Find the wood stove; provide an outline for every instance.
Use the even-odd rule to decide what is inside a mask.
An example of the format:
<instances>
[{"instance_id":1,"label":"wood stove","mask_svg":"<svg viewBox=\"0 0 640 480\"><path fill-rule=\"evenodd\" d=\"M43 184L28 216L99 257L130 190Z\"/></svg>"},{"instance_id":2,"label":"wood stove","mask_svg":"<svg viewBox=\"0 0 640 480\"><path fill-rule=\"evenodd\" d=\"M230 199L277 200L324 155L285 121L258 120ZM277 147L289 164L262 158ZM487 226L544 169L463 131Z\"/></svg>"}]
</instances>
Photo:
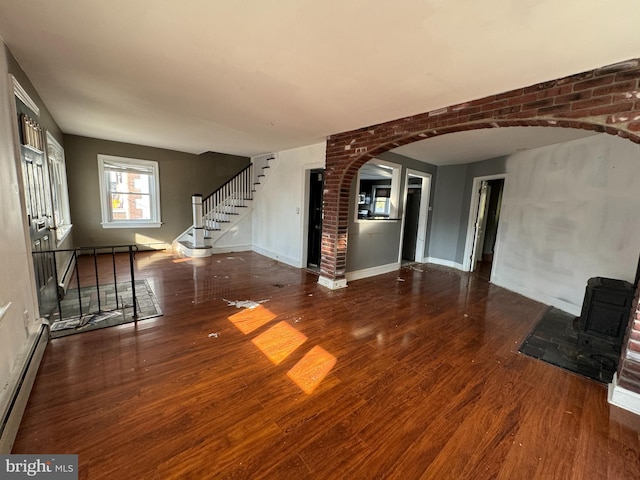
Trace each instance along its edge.
<instances>
[{"instance_id":1,"label":"wood stove","mask_svg":"<svg viewBox=\"0 0 640 480\"><path fill-rule=\"evenodd\" d=\"M578 331L578 345L594 347L598 349L605 349L616 354L620 353L635 293L636 286L626 281L599 277L595 277L588 280L580 317L576 319L574 326Z\"/></svg>"}]
</instances>

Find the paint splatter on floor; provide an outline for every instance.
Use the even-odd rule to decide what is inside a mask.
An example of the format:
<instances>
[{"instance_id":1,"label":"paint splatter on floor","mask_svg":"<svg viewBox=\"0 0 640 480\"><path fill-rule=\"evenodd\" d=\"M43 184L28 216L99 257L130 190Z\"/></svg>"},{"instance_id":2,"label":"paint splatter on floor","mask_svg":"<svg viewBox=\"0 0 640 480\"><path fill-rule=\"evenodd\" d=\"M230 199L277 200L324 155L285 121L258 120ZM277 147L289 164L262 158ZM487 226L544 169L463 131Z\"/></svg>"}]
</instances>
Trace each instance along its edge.
<instances>
[{"instance_id":1,"label":"paint splatter on floor","mask_svg":"<svg viewBox=\"0 0 640 480\"><path fill-rule=\"evenodd\" d=\"M236 306L236 308L242 308L253 309L265 302L270 301L267 299L261 300L256 302L251 300L233 301L228 300L223 298L223 301L227 302L227 306Z\"/></svg>"}]
</instances>

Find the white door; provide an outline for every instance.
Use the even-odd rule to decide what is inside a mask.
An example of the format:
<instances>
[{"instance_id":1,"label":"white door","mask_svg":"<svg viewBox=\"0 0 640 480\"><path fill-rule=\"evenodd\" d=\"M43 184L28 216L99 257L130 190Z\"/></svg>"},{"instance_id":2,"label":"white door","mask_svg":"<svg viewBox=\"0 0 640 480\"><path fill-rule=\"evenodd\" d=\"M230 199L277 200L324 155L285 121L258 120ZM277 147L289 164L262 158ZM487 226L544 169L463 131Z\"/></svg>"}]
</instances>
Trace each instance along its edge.
<instances>
[{"instance_id":1,"label":"white door","mask_svg":"<svg viewBox=\"0 0 640 480\"><path fill-rule=\"evenodd\" d=\"M470 271L474 272L478 258L482 257L486 227L489 202L491 188L486 180L481 183L479 202L475 226L475 234L471 258L471 262Z\"/></svg>"}]
</instances>

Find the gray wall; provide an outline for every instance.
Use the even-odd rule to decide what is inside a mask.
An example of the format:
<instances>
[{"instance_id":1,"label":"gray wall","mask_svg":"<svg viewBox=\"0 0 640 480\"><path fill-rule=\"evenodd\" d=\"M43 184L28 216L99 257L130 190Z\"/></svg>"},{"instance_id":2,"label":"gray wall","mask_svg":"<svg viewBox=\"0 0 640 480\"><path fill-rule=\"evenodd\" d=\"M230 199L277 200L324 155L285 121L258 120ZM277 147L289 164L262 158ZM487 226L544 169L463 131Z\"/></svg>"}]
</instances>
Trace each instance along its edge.
<instances>
[{"instance_id":1,"label":"gray wall","mask_svg":"<svg viewBox=\"0 0 640 480\"><path fill-rule=\"evenodd\" d=\"M150 147L70 135L64 135L71 214L74 224L74 240L76 246L88 246L135 243L162 243L169 244L192 223L191 195L197 192L207 196L250 162L250 158L211 152L198 155ZM97 154L102 154L157 161L159 165L162 224L161 228L129 229L102 229L101 224L101 215Z\"/></svg>"},{"instance_id":2,"label":"gray wall","mask_svg":"<svg viewBox=\"0 0 640 480\"><path fill-rule=\"evenodd\" d=\"M466 182L467 165L438 166L438 178L434 186L435 194L433 202L432 219L430 240L426 256L443 260L454 261L457 257L458 240L460 235L461 220L465 206L463 204L464 191Z\"/></svg>"},{"instance_id":3,"label":"gray wall","mask_svg":"<svg viewBox=\"0 0 640 480\"><path fill-rule=\"evenodd\" d=\"M16 79L32 100L36 103L40 110L38 120L39 124L48 132L52 134L64 149L64 141L63 134L31 82L16 60L8 49L6 49L8 70ZM70 252L61 252L56 255L56 262L59 267L58 274L58 280L62 282L66 268L71 260L72 256ZM73 247L73 229L56 248L63 250L68 249Z\"/></svg>"},{"instance_id":4,"label":"gray wall","mask_svg":"<svg viewBox=\"0 0 640 480\"><path fill-rule=\"evenodd\" d=\"M23 70L8 49L6 49L7 55L8 70L26 91L32 100L37 104L40 109L40 115L38 119L39 124L54 136L59 143L64 147L63 134L59 127L46 107L40 96Z\"/></svg>"},{"instance_id":5,"label":"gray wall","mask_svg":"<svg viewBox=\"0 0 640 480\"><path fill-rule=\"evenodd\" d=\"M430 242L425 256L461 264L463 263L473 182L475 177L506 173L506 158L501 157L468 164L438 166L437 171L439 176L435 186L435 194L432 213L433 221L431 228Z\"/></svg>"},{"instance_id":6,"label":"gray wall","mask_svg":"<svg viewBox=\"0 0 640 480\"><path fill-rule=\"evenodd\" d=\"M33 269L30 240L26 225L25 204L22 193L22 175L20 167L20 160L17 154L16 121L14 106L13 85L7 73L12 72L34 100L40 102L27 78L18 78L17 64L4 44L0 40L0 140L0 235L0 307L8 307L0 323L0 411L4 411L9 404L13 390L20 380L20 373L28 358L28 352L35 339L41 324L38 318L37 296L34 288Z\"/></svg>"},{"instance_id":7,"label":"gray wall","mask_svg":"<svg viewBox=\"0 0 640 480\"><path fill-rule=\"evenodd\" d=\"M349 213L349 229L347 263L346 272L353 272L364 269L396 263L398 259L402 224L400 220L395 221L377 220L367 220L355 221L355 212L357 193L357 176L351 187ZM432 183L431 194L433 199L433 183L435 182L436 170L435 166L390 152L387 152L376 157L382 159L402 165L400 180L400 207L398 211L398 218L403 216L403 198L406 173L407 169L411 169L432 174Z\"/></svg>"}]
</instances>

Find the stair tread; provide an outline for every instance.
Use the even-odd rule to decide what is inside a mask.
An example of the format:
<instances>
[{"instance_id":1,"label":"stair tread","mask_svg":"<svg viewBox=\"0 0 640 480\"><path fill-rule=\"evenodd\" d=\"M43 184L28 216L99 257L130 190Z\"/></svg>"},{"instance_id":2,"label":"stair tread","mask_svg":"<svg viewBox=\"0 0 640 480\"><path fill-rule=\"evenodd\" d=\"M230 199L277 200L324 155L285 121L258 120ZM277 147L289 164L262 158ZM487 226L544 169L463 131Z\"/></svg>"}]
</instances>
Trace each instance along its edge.
<instances>
[{"instance_id":1,"label":"stair tread","mask_svg":"<svg viewBox=\"0 0 640 480\"><path fill-rule=\"evenodd\" d=\"M202 246L203 247L198 247L194 246L192 242L185 240L180 240L179 243L190 249L196 249L194 250L205 249L211 249L212 247L208 245Z\"/></svg>"}]
</instances>

